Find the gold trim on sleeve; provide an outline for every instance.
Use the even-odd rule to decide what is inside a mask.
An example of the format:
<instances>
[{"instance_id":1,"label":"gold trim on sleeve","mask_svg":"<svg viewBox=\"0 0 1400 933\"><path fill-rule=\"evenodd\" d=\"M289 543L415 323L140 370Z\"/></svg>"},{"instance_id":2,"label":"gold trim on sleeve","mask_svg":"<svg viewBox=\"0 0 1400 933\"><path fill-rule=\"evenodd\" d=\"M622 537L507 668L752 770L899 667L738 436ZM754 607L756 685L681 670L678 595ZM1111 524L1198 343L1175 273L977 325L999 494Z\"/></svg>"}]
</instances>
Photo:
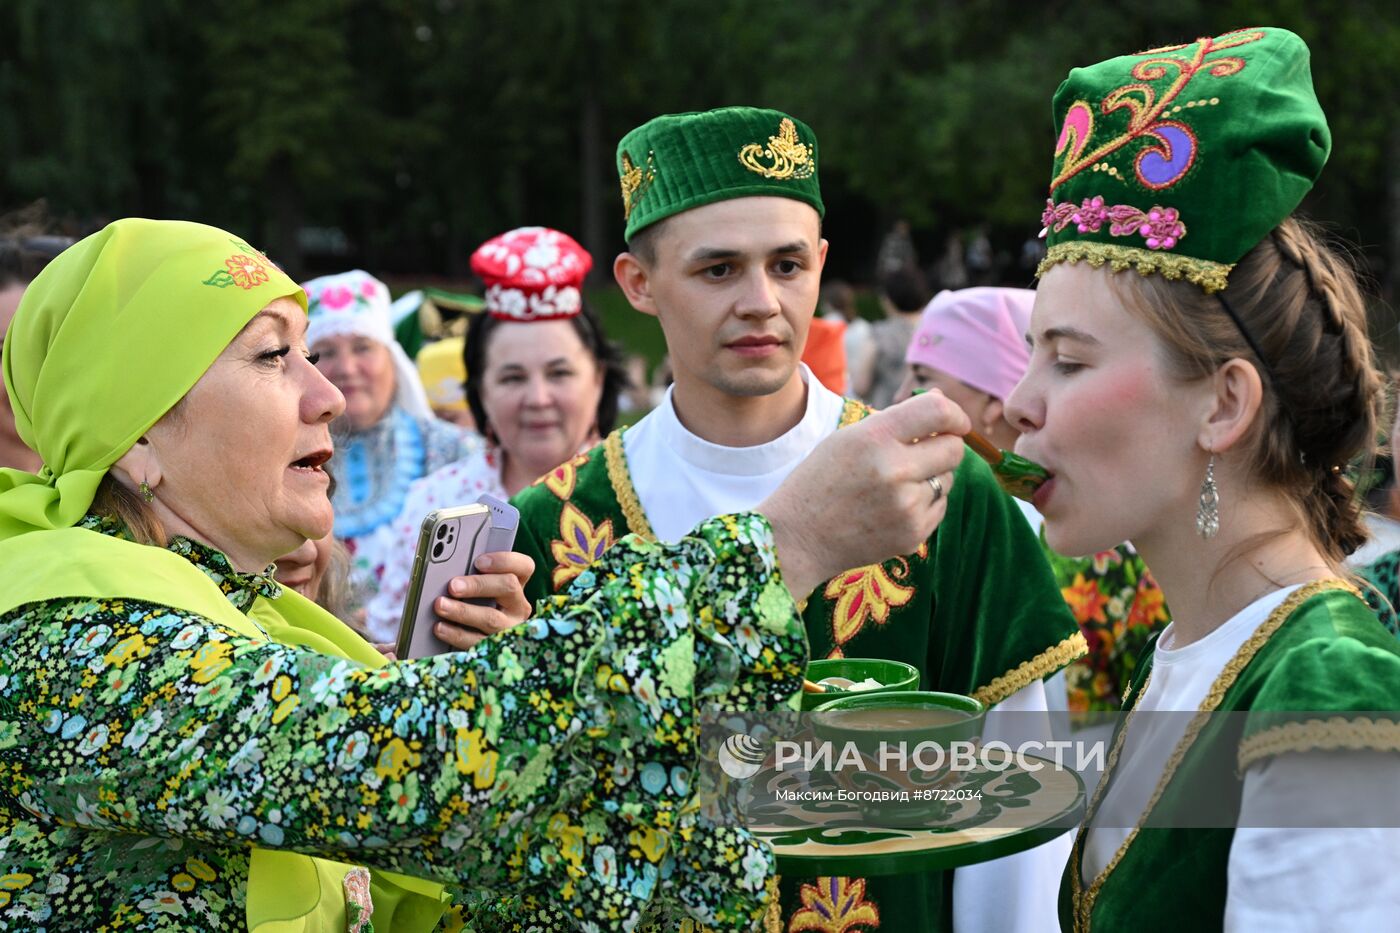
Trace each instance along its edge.
<instances>
[{"instance_id":1,"label":"gold trim on sleeve","mask_svg":"<svg viewBox=\"0 0 1400 933\"><path fill-rule=\"evenodd\" d=\"M875 411L872 407L855 399L846 398L844 403L838 425L838 429L848 427L862 420Z\"/></svg>"},{"instance_id":2,"label":"gold trim on sleeve","mask_svg":"<svg viewBox=\"0 0 1400 933\"><path fill-rule=\"evenodd\" d=\"M647 519L631 480L623 444L623 428L610 433L604 443L605 461L610 482L627 524L627 531L649 541L656 541L656 536Z\"/></svg>"},{"instance_id":3,"label":"gold trim on sleeve","mask_svg":"<svg viewBox=\"0 0 1400 933\"><path fill-rule=\"evenodd\" d=\"M1258 761L1286 753L1339 750L1392 752L1400 750L1400 722L1359 717L1334 716L1324 720L1315 718L1304 722L1292 722L1266 729L1242 741L1238 752L1238 769L1242 773Z\"/></svg>"},{"instance_id":4,"label":"gold trim on sleeve","mask_svg":"<svg viewBox=\"0 0 1400 933\"><path fill-rule=\"evenodd\" d=\"M989 707L1005 699L1036 680L1042 679L1087 653L1088 649L1087 642L1081 632L1076 632L1061 642L999 676L973 692L971 696Z\"/></svg>"},{"instance_id":5,"label":"gold trim on sleeve","mask_svg":"<svg viewBox=\"0 0 1400 933\"><path fill-rule=\"evenodd\" d=\"M1283 601L1245 642L1221 671L1167 762L1152 794L1143 811L1144 816L1149 815L1157 804L1185 755L1226 693L1269 639L1305 601L1322 592L1340 590L1361 598L1360 593L1353 585L1339 578L1327 578L1304 585ZM1087 890L1081 890L1082 856L1083 845L1101 799L1109 786L1118 757L1136 709L1136 703L1121 728L1109 756L1107 765L1086 811L1085 818L1077 834L1069 865L1072 894L1074 933L1089 933L1093 905L1106 880L1120 863L1138 834L1138 828L1133 828L1122 842L1109 862ZM1146 693L1151 673L1136 697L1139 701Z\"/></svg>"},{"instance_id":6,"label":"gold trim on sleeve","mask_svg":"<svg viewBox=\"0 0 1400 933\"><path fill-rule=\"evenodd\" d=\"M764 921L764 933L783 933L783 922L779 884L781 876L773 875L766 881L766 889L769 896L769 902Z\"/></svg>"}]
</instances>

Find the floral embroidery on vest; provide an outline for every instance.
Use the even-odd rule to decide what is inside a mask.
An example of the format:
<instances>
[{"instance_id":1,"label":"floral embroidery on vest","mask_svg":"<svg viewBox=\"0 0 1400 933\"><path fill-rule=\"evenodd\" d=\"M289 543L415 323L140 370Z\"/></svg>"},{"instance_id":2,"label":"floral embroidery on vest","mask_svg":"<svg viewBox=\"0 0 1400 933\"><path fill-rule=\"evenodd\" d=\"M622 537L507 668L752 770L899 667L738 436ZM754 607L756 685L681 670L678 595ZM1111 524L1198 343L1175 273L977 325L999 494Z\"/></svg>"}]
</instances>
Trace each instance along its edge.
<instances>
[{"instance_id":1,"label":"floral embroidery on vest","mask_svg":"<svg viewBox=\"0 0 1400 933\"><path fill-rule=\"evenodd\" d=\"M558 563L552 574L552 584L556 592L601 557L614 542L611 520L606 520L595 527L581 511L571 503L565 503L560 516L560 538L551 543L551 554Z\"/></svg>"},{"instance_id":2,"label":"floral embroidery on vest","mask_svg":"<svg viewBox=\"0 0 1400 933\"><path fill-rule=\"evenodd\" d=\"M576 487L577 475L577 469L588 463L589 455L585 452L562 464L535 481L532 485L543 485L559 499L566 501L571 497Z\"/></svg>"},{"instance_id":3,"label":"floral embroidery on vest","mask_svg":"<svg viewBox=\"0 0 1400 933\"><path fill-rule=\"evenodd\" d=\"M849 570L829 580L822 595L835 602L832 617L832 631L835 648L827 657L844 657L841 647L862 631L867 619L879 624L887 623L891 611L908 603L914 594L915 588L899 585L911 574L908 558L900 557L888 562L890 569L879 563ZM924 560L929 553L926 541L911 555Z\"/></svg>"},{"instance_id":4,"label":"floral embroidery on vest","mask_svg":"<svg viewBox=\"0 0 1400 933\"><path fill-rule=\"evenodd\" d=\"M828 581L824 593L825 597L836 602L832 620L834 641L838 645L845 644L862 629L867 619L872 619L879 625L888 620L891 609L905 605L913 598L914 588L898 585L882 565L876 564L850 570Z\"/></svg>"},{"instance_id":5,"label":"floral embroidery on vest","mask_svg":"<svg viewBox=\"0 0 1400 933\"><path fill-rule=\"evenodd\" d=\"M787 929L788 933L860 933L877 928L880 924L879 910L875 904L864 899L866 882L864 878L819 877L814 884L802 884L798 892L803 906L791 915Z\"/></svg>"}]
</instances>

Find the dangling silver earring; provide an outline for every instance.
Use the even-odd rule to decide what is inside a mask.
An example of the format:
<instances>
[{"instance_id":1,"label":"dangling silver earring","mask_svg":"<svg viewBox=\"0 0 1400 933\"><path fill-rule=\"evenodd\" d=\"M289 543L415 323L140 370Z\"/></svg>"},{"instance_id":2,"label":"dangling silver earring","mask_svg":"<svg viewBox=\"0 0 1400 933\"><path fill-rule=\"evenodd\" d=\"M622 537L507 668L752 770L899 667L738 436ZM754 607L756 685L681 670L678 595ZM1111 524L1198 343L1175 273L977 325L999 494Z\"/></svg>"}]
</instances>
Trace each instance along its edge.
<instances>
[{"instance_id":1,"label":"dangling silver earring","mask_svg":"<svg viewBox=\"0 0 1400 933\"><path fill-rule=\"evenodd\" d=\"M1205 477L1201 487L1196 522L1196 529L1203 538L1209 540L1219 532L1219 496L1213 472L1215 454L1211 453Z\"/></svg>"},{"instance_id":2,"label":"dangling silver earring","mask_svg":"<svg viewBox=\"0 0 1400 933\"><path fill-rule=\"evenodd\" d=\"M145 502L149 503L153 502L155 495L153 491L146 481L143 481L139 484L140 492Z\"/></svg>"}]
</instances>

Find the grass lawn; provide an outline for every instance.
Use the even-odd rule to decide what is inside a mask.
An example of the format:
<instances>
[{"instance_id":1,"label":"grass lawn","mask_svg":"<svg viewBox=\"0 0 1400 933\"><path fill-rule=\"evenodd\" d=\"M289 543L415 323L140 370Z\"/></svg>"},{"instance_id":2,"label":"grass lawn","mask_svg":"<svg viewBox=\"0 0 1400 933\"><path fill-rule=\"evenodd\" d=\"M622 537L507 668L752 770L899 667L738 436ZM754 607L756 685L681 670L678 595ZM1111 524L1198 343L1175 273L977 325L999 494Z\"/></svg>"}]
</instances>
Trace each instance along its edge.
<instances>
[{"instance_id":1,"label":"grass lawn","mask_svg":"<svg viewBox=\"0 0 1400 933\"><path fill-rule=\"evenodd\" d=\"M656 318L641 313L632 308L621 291L615 285L589 290L585 298L599 315L607 335L628 353L640 355L647 361L647 371L649 376L666 353L665 339Z\"/></svg>"}]
</instances>

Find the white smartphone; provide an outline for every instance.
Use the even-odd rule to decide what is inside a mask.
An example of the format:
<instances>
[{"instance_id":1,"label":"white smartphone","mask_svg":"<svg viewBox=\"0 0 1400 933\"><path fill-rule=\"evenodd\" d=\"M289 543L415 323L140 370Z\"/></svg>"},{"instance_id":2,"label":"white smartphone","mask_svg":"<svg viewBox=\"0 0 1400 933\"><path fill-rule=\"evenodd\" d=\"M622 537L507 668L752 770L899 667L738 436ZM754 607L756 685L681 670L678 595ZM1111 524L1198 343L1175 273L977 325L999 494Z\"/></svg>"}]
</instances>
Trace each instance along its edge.
<instances>
[{"instance_id":1,"label":"white smartphone","mask_svg":"<svg viewBox=\"0 0 1400 933\"><path fill-rule=\"evenodd\" d=\"M453 577L475 574L474 561L482 554L512 550L520 513L512 506L494 496L484 495L474 504L434 510L426 516L421 527L407 598L404 605L396 648L399 658L419 658L459 650L437 639L433 632L438 617L434 609L436 599L447 594L447 585ZM475 599L466 601L484 605L494 605L490 599Z\"/></svg>"}]
</instances>

